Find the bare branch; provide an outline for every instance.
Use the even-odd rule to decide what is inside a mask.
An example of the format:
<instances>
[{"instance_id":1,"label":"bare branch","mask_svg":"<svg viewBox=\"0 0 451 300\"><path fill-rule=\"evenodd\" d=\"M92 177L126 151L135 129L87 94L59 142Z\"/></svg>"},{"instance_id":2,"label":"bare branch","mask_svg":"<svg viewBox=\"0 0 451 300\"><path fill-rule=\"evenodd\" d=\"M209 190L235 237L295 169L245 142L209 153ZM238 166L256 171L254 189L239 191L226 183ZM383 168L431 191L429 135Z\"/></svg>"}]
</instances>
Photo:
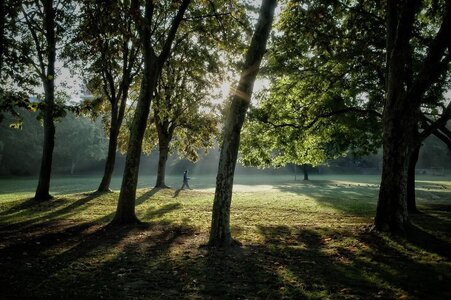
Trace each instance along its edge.
<instances>
[{"instance_id":1,"label":"bare branch","mask_svg":"<svg viewBox=\"0 0 451 300\"><path fill-rule=\"evenodd\" d=\"M29 29L36 47L36 51L38 56L39 66L40 70L36 70L38 71L38 75L42 78L46 78L45 69L45 65L43 55L43 51L40 44L39 39L36 32L31 20L30 20L29 16L25 10L23 6L22 7L22 11L24 15L28 29Z\"/></svg>"},{"instance_id":2,"label":"bare branch","mask_svg":"<svg viewBox=\"0 0 451 300\"><path fill-rule=\"evenodd\" d=\"M436 130L440 128L444 127L451 118L451 104L449 104L446 109L447 110L444 110L442 115L436 120L432 120L428 118L424 115L422 115L423 126L424 128L422 132L420 133L419 137L422 142L425 139Z\"/></svg>"},{"instance_id":3,"label":"bare branch","mask_svg":"<svg viewBox=\"0 0 451 300\"><path fill-rule=\"evenodd\" d=\"M218 13L208 14L197 16L192 16L183 18L184 21L189 21L193 20L206 19L214 17L216 18L224 16L228 16L232 14L231 12L228 12L224 13Z\"/></svg>"},{"instance_id":4,"label":"bare branch","mask_svg":"<svg viewBox=\"0 0 451 300\"><path fill-rule=\"evenodd\" d=\"M433 131L432 135L433 134L448 146L448 149L451 150L451 136L444 134L440 129L436 129L438 130Z\"/></svg>"},{"instance_id":5,"label":"bare branch","mask_svg":"<svg viewBox=\"0 0 451 300\"><path fill-rule=\"evenodd\" d=\"M160 61L166 61L166 60L169 56L171 50L172 44L174 40L179 26L183 18L183 16L191 1L192 0L183 0L182 4L180 6L176 16L174 18L172 22L171 27L169 31L163 47L161 52L159 56Z\"/></svg>"},{"instance_id":6,"label":"bare branch","mask_svg":"<svg viewBox=\"0 0 451 300\"><path fill-rule=\"evenodd\" d=\"M306 130L312 128L316 123L322 119L331 117L343 114L352 113L367 114L375 116L382 119L382 114L374 110L368 109L362 109L353 107L346 108L318 115L311 121L306 125L301 125L297 123L281 123L277 124L272 122L268 120L258 120L262 122L269 124L275 128L289 127L293 128Z\"/></svg>"}]
</instances>

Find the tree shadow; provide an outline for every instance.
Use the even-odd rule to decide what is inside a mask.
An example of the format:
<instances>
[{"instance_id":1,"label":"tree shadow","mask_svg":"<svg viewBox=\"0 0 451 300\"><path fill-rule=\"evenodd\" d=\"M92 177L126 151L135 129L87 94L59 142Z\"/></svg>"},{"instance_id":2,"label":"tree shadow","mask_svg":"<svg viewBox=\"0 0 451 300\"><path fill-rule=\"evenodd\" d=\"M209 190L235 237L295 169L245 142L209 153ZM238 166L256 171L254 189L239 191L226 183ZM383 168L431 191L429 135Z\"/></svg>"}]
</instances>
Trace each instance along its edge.
<instances>
[{"instance_id":1,"label":"tree shadow","mask_svg":"<svg viewBox=\"0 0 451 300\"><path fill-rule=\"evenodd\" d=\"M40 263L35 259L30 260L29 265L39 265L41 272L36 269L33 273L22 274L28 270L16 269L20 276L20 281L31 282L34 289L24 290L18 285L5 284L5 291L13 295L26 297L35 296L37 289L42 296L47 292L65 297L69 295L85 297L99 295L109 298L128 298L136 292L127 288L136 285L140 285L147 290L153 286L153 292L156 296L162 289L173 287L175 279L170 272L157 272L158 278L152 273L147 271L148 262L156 260L161 255L165 255L172 244L183 237L189 236L193 232L188 228L181 228L172 226L154 227L150 225L146 227L141 226L107 227L98 229L89 235L85 235L80 243L59 255L47 259L44 263ZM113 255L113 259L102 261L101 254L109 256ZM93 267L91 262L93 258L101 260ZM10 275L14 267L10 266ZM77 274L76 278L73 277L73 272ZM13 279L19 279L12 274ZM135 293L142 293L141 289ZM37 280L38 275L42 278ZM45 284L45 289L41 286Z\"/></svg>"},{"instance_id":2,"label":"tree shadow","mask_svg":"<svg viewBox=\"0 0 451 300\"><path fill-rule=\"evenodd\" d=\"M137 226L111 226L105 225L106 216L94 221L79 224L59 222L52 222L44 223L27 228L27 238L23 238L23 232L16 232L16 236L10 236L4 240L0 239L0 263L2 270L0 277L0 283L5 296L23 297L27 298L36 296L36 290L40 296L60 295L66 298L68 294L86 296L83 289L79 289L79 283L85 283L92 287L100 280L108 286L124 278L117 277L117 272L122 272L120 268L145 268L152 257L159 255L167 251L171 244L186 236L193 235L193 229L189 227L169 224L149 223ZM161 216L178 207L169 206L149 212L149 216L154 217ZM70 283L71 288L62 290L62 285L67 287ZM91 292L99 290L98 285Z\"/></svg>"},{"instance_id":3,"label":"tree shadow","mask_svg":"<svg viewBox=\"0 0 451 300\"><path fill-rule=\"evenodd\" d=\"M350 184L336 183L333 181L320 180L312 182L296 182L293 184L274 185L276 189L283 193L290 193L313 198L315 202L324 207L329 207L340 211L358 216L367 216L375 212L377 203L377 186L373 184Z\"/></svg>"},{"instance_id":4,"label":"tree shadow","mask_svg":"<svg viewBox=\"0 0 451 300\"><path fill-rule=\"evenodd\" d=\"M135 202L135 206L142 204L147 200L149 199L162 189L163 188L155 188L155 187L150 190L146 192L137 198Z\"/></svg>"},{"instance_id":5,"label":"tree shadow","mask_svg":"<svg viewBox=\"0 0 451 300\"><path fill-rule=\"evenodd\" d=\"M405 247L409 247L409 244L422 249L428 252L437 254L451 261L451 243L449 242L451 239L451 233L449 230L451 223L451 219L445 219L434 217L428 209L423 212L410 216L411 225L403 236L393 237L398 243L402 243ZM451 204L444 209L450 210Z\"/></svg>"},{"instance_id":6,"label":"tree shadow","mask_svg":"<svg viewBox=\"0 0 451 300\"><path fill-rule=\"evenodd\" d=\"M277 226L273 227L265 226L258 226L259 232L264 236L263 249L255 251L264 255L257 261L265 261L273 265L272 272L278 275L279 293L276 298L324 298L334 294L346 298L390 298L399 297L404 293L421 299L439 297L450 293L450 288L446 283L447 271L435 264L413 259L411 253L395 240L363 231L332 230L323 228L310 228Z\"/></svg>"},{"instance_id":7,"label":"tree shadow","mask_svg":"<svg viewBox=\"0 0 451 300\"><path fill-rule=\"evenodd\" d=\"M244 298L289 299L304 299L343 298L354 299L414 297L422 299L431 298L445 298L450 295L450 288L447 284L449 277L449 268L436 266L434 262L416 261L401 244L387 236L370 233L359 229L347 230L294 226L258 226L257 231L263 238L262 242L224 250L199 248L206 237L187 225L152 223L142 226L106 227L96 222L73 225L30 240L20 248L0 249L0 263L4 272L0 276L0 283L4 288L4 296L18 297L45 296L72 298L81 296L91 298L203 298L240 299ZM172 208L168 205L154 210L150 215L157 217L169 212ZM24 257L19 251L30 251Z\"/></svg>"},{"instance_id":8,"label":"tree shadow","mask_svg":"<svg viewBox=\"0 0 451 300\"><path fill-rule=\"evenodd\" d=\"M58 209L54 210L54 208L63 206L63 205L69 203L63 198L57 198L44 202L37 202L30 200L28 200L10 209L8 214L4 214L5 216L0 224L0 228L3 230L8 230L12 228L19 228L37 223L41 221L60 218L60 217L70 215L75 213L77 209L87 204L101 195L95 194L82 194L87 196L72 202L68 205ZM12 225L7 222L10 219L17 218L18 214L25 215L31 215L37 212L48 212L48 213L40 216L19 222L14 222Z\"/></svg>"},{"instance_id":9,"label":"tree shadow","mask_svg":"<svg viewBox=\"0 0 451 300\"><path fill-rule=\"evenodd\" d=\"M59 206L63 205L65 202L57 198L54 198L47 201L40 201L33 198L29 198L28 200L22 201L18 204L13 206L2 212L0 212L0 216L6 216L17 213L27 210L31 210L34 208L50 208L52 209Z\"/></svg>"},{"instance_id":10,"label":"tree shadow","mask_svg":"<svg viewBox=\"0 0 451 300\"><path fill-rule=\"evenodd\" d=\"M143 218L146 219L148 219L159 218L168 213L175 210L180 208L182 204L178 203L170 203L156 209L151 209L151 208L145 213Z\"/></svg>"}]
</instances>

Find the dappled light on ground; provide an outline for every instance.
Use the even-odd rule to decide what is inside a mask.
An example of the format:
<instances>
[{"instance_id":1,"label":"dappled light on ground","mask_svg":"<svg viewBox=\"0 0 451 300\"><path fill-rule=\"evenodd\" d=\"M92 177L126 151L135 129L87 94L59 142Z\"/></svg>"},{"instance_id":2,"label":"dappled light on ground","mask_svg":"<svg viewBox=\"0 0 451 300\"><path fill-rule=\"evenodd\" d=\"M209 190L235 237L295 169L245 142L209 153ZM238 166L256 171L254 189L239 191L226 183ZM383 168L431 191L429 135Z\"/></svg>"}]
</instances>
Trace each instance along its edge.
<instances>
[{"instance_id":1,"label":"dappled light on ground","mask_svg":"<svg viewBox=\"0 0 451 300\"><path fill-rule=\"evenodd\" d=\"M232 235L243 244L228 250L210 249L204 247L208 240L213 193L204 189L184 190L147 188L138 191L136 210L143 225L121 227L108 225L116 208L118 193L97 194L85 193L60 195L45 204L12 194L10 200L0 202L0 281L3 297L112 298L291 298L345 298L349 299L394 298L438 299L450 297L451 251L451 188L450 183L429 181L420 184L418 190L420 214L412 216L413 228L403 237L392 237L369 232L376 205L377 183L332 179L306 182L292 181L243 185L243 190L236 188L231 211ZM268 188L259 190L262 185Z\"/></svg>"}]
</instances>

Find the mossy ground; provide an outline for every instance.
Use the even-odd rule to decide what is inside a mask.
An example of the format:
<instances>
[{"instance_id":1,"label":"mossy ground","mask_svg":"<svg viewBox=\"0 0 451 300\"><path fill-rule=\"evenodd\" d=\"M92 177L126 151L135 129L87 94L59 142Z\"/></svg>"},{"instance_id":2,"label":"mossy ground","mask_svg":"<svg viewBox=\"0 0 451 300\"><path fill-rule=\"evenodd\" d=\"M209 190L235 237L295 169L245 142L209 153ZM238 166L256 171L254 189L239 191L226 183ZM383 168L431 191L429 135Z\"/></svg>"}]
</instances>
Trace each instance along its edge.
<instances>
[{"instance_id":1,"label":"mossy ground","mask_svg":"<svg viewBox=\"0 0 451 300\"><path fill-rule=\"evenodd\" d=\"M213 194L210 190L177 191L171 190L139 189L137 197L136 213L144 224L139 226L111 227L107 225L115 211L118 192L99 195L89 193L59 194L51 201L40 203L30 200L30 192L18 187L0 196L0 298L109 298L128 299L165 298L225 298L360 299L380 298L415 299L451 299L451 182L446 178L440 181L421 181L417 182L420 213L412 216L412 227L405 236L397 237L369 232L375 212L377 195L377 181L354 177L343 180L285 181L259 191L259 187L241 188L234 194L231 216L233 237L243 244L228 250L210 249L203 246L208 240Z\"/></svg>"}]
</instances>

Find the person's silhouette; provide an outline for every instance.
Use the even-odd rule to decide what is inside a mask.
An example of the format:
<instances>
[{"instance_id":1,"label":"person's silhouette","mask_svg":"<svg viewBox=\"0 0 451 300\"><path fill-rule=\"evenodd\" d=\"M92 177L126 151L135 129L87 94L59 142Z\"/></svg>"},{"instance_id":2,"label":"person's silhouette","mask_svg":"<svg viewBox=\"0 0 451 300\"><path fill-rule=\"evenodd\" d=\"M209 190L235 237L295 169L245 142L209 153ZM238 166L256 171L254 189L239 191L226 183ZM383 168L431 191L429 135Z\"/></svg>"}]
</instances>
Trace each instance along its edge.
<instances>
[{"instance_id":1,"label":"person's silhouette","mask_svg":"<svg viewBox=\"0 0 451 300\"><path fill-rule=\"evenodd\" d=\"M188 183L188 182L190 179L188 176L188 170L185 170L183 176L183 184L181 188L182 189L186 188L185 187L185 186L189 189L191 189Z\"/></svg>"}]
</instances>

